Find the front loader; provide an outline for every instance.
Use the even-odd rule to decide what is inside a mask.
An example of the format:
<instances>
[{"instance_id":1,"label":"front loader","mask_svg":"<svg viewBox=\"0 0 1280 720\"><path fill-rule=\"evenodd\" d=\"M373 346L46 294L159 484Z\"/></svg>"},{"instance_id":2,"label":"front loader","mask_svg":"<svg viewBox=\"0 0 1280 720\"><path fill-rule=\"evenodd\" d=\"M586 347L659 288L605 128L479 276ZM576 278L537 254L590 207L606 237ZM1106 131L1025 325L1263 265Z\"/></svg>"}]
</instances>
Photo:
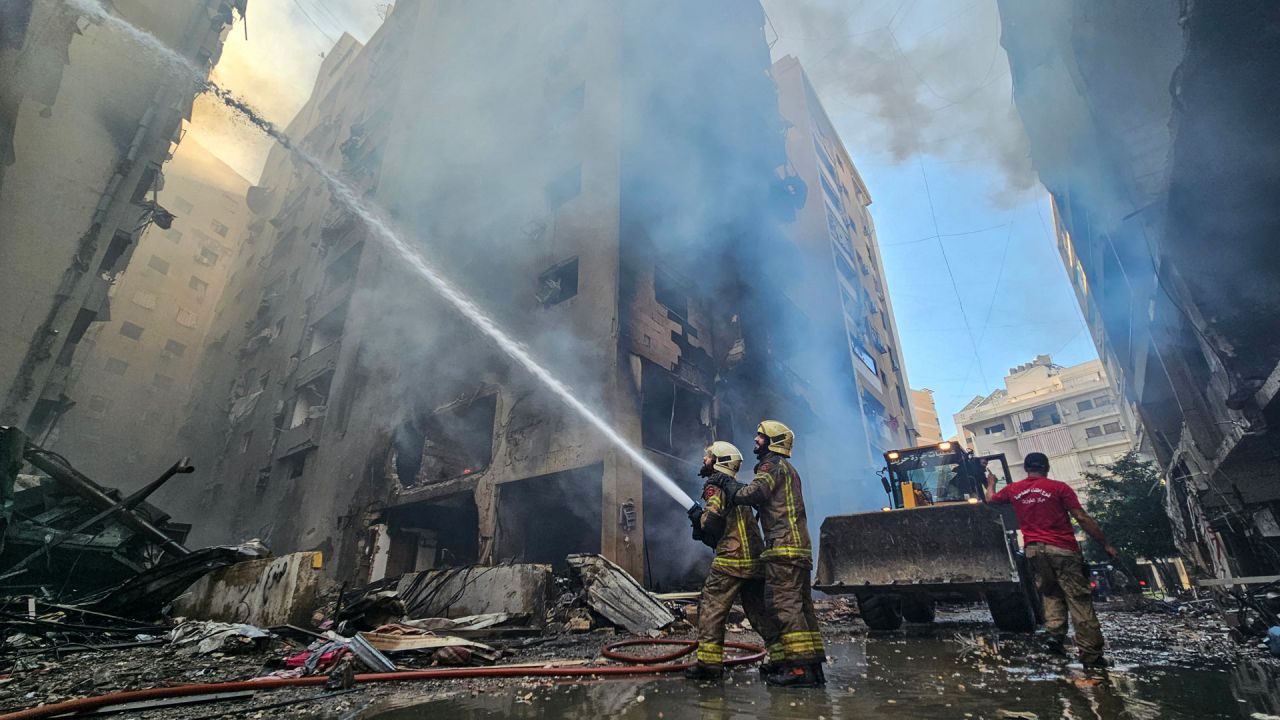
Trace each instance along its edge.
<instances>
[{"instance_id":1,"label":"front loader","mask_svg":"<svg viewBox=\"0 0 1280 720\"><path fill-rule=\"evenodd\" d=\"M932 622L936 601L985 601L999 630L1031 633L1040 619L1040 609L1028 566L1017 544L1017 522L1010 506L992 506L984 503L986 472L1010 481L1005 455L975 457L956 443L944 442L934 445L886 452L882 479L889 503L879 511L827 517L821 526L816 588L829 594L855 594L863 619L872 630L897 630L903 622Z\"/></svg>"}]
</instances>

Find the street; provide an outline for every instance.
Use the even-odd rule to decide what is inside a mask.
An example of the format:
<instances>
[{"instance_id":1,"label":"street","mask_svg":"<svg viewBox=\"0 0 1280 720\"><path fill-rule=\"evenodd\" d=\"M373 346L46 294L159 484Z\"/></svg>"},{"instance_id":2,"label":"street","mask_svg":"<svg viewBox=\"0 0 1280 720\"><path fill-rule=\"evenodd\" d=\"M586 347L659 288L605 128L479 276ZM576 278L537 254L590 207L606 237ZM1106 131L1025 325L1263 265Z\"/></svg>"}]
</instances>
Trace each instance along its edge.
<instances>
[{"instance_id":1,"label":"street","mask_svg":"<svg viewBox=\"0 0 1280 720\"><path fill-rule=\"evenodd\" d=\"M551 682L512 686L501 692L474 691L421 704L397 693L384 710L370 710L357 717L396 720L433 716L468 718L512 717L621 718L763 717L778 718L1060 718L1270 718L1280 712L1280 694L1276 679L1280 665L1250 648L1235 652L1223 629L1213 619L1103 611L1102 616L1115 666L1105 675L1083 673L1078 664L1067 664L1038 652L1022 639L994 638L990 624L978 620L980 613L954 611L940 614L934 626L914 627L904 632L870 637L861 625L826 633L830 658L825 690L775 690L761 683L754 669L738 669L723 684L689 683L675 676L643 681Z\"/></svg>"}]
</instances>

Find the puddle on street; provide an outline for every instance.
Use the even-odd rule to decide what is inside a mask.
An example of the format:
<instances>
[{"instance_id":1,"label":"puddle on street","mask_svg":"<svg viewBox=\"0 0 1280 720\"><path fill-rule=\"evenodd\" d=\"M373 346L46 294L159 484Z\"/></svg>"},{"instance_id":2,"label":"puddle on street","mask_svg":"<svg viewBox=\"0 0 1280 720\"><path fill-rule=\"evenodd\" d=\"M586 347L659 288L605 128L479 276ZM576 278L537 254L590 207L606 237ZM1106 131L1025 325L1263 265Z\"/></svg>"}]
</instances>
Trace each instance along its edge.
<instances>
[{"instance_id":1,"label":"puddle on street","mask_svg":"<svg viewBox=\"0 0 1280 720\"><path fill-rule=\"evenodd\" d=\"M765 687L754 667L736 670L721 684L696 684L675 675L656 678L565 681L550 685L494 687L477 696L371 709L360 717L379 720L443 717L464 719L557 717L586 720L604 718L845 718L987 718L1156 719L1263 718L1280 713L1276 678L1255 665L1196 668L1122 665L1103 676L1088 676L1078 668L1039 660L1020 662L1017 657L997 659L979 655L971 643L949 639L945 633L922 637L861 637L829 641L828 686L819 690L782 690Z\"/></svg>"}]
</instances>

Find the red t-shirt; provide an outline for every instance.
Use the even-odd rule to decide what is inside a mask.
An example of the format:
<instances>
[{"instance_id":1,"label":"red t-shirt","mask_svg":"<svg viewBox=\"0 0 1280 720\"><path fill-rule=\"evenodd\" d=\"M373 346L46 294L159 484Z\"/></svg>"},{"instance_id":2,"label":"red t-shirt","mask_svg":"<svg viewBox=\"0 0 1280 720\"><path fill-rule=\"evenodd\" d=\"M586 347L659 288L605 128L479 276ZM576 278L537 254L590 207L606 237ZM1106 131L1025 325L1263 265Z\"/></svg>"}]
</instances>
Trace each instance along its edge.
<instances>
[{"instance_id":1,"label":"red t-shirt","mask_svg":"<svg viewBox=\"0 0 1280 720\"><path fill-rule=\"evenodd\" d=\"M1011 503L1014 508L1025 543L1043 543L1078 552L1079 548L1068 511L1082 507L1073 488L1062 482L1040 477L1026 479L1007 485L988 499L988 503Z\"/></svg>"}]
</instances>

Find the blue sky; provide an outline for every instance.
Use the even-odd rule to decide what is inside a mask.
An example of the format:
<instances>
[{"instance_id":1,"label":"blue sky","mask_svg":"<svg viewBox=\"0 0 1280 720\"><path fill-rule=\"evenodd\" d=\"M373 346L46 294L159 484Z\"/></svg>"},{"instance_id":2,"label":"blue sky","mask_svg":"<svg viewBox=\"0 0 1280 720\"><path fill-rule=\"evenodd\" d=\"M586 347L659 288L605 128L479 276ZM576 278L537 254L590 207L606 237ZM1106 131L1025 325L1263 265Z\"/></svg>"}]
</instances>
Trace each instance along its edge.
<instances>
[{"instance_id":1,"label":"blue sky","mask_svg":"<svg viewBox=\"0 0 1280 720\"><path fill-rule=\"evenodd\" d=\"M953 432L952 415L973 397L999 387L1008 368L1049 352L1060 365L1076 364L1096 356L1053 243L1048 199L1031 170L1025 138L1012 104L1007 59L999 43L999 19L994 0L762 0L770 21L765 30L776 58L788 54L799 57L872 195L874 217L911 386L933 389L944 433ZM214 79L252 99L272 120L287 121L307 98L324 50L345 30L363 41L380 25L379 3L368 0L282 0L250 4L248 38L241 28L230 34ZM219 104L201 98L188 136L208 147L252 181L259 173L270 141L227 117Z\"/></svg>"},{"instance_id":2,"label":"blue sky","mask_svg":"<svg viewBox=\"0 0 1280 720\"><path fill-rule=\"evenodd\" d=\"M775 58L790 53L800 59L870 191L874 218L911 386L933 389L944 434L954 432L953 414L974 397L1001 387L1007 370L1045 352L1065 366L1097 357L1054 243L1049 198L1032 171L1024 133L1013 105L1007 58L999 43L999 20L995 0L764 0Z\"/></svg>"}]
</instances>

